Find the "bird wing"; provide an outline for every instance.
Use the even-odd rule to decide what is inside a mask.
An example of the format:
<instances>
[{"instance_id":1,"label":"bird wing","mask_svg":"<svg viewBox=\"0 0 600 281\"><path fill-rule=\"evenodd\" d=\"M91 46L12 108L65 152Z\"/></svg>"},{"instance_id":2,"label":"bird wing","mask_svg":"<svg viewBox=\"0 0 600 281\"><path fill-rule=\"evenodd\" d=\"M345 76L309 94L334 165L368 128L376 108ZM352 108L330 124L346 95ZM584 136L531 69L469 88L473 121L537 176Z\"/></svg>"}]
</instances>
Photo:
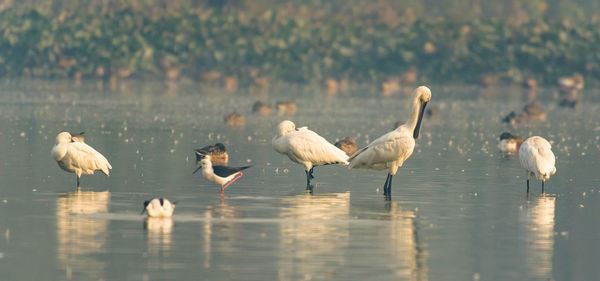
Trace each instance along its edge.
<instances>
[{"instance_id":1,"label":"bird wing","mask_svg":"<svg viewBox=\"0 0 600 281\"><path fill-rule=\"evenodd\" d=\"M219 166L212 166L213 170L216 175L224 178L241 171L250 167L252 166L237 167Z\"/></svg>"},{"instance_id":2,"label":"bird wing","mask_svg":"<svg viewBox=\"0 0 600 281\"><path fill-rule=\"evenodd\" d=\"M525 141L519 150L519 159L523 168L530 172L535 173L538 178L544 175L548 176L555 171L555 157L551 149L550 143L541 137L531 137Z\"/></svg>"},{"instance_id":3,"label":"bird wing","mask_svg":"<svg viewBox=\"0 0 600 281\"><path fill-rule=\"evenodd\" d=\"M288 155L292 160L300 162L310 162L314 165L320 165L336 163L340 163L347 164L348 157L345 152L341 150L316 133L303 127L295 132L288 134Z\"/></svg>"},{"instance_id":4,"label":"bird wing","mask_svg":"<svg viewBox=\"0 0 600 281\"><path fill-rule=\"evenodd\" d=\"M101 170L104 174L109 175L109 169L112 169L112 167L106 158L101 154L93 148L85 143L81 142L73 142L68 145L66 158L68 156L71 161L71 165L78 168L91 173L95 170Z\"/></svg>"},{"instance_id":5,"label":"bird wing","mask_svg":"<svg viewBox=\"0 0 600 281\"><path fill-rule=\"evenodd\" d=\"M551 150L551 144L544 139L540 140L536 153L540 156L536 158L536 162L538 170L540 174L549 176L549 175L555 168L555 156Z\"/></svg>"},{"instance_id":6,"label":"bird wing","mask_svg":"<svg viewBox=\"0 0 600 281\"><path fill-rule=\"evenodd\" d=\"M415 144L414 139L412 136L401 131L394 130L382 136L375 140L366 147L357 152L350 157L350 168L377 168L372 166L374 165L397 161L401 165L412 153ZM380 169L385 169L385 166L381 166Z\"/></svg>"},{"instance_id":7,"label":"bird wing","mask_svg":"<svg viewBox=\"0 0 600 281\"><path fill-rule=\"evenodd\" d=\"M519 160L521 164L522 167L529 172L536 172L537 170L537 164L535 158L535 154L538 154L537 153L533 147L531 146L529 142L524 142L521 146L519 150Z\"/></svg>"}]
</instances>

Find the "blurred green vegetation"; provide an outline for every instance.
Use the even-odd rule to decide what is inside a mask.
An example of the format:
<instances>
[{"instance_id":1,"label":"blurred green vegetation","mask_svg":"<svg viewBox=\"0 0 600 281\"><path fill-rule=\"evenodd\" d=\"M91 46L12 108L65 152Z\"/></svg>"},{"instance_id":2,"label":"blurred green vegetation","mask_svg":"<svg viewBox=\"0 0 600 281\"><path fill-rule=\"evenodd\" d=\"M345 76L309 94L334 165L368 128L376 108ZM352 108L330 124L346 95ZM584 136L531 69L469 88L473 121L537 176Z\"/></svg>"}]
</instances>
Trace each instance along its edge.
<instances>
[{"instance_id":1,"label":"blurred green vegetation","mask_svg":"<svg viewBox=\"0 0 600 281\"><path fill-rule=\"evenodd\" d=\"M571 3L556 0L492 1L486 5L474 0L439 1L345 0L323 1L319 0L289 1L264 0L248 1L137 0L39 1L26 0L22 2L0 1L0 76L7 77L29 76L54 78L61 77L90 78L159 77L172 80L184 78L212 81L235 79L235 83L266 83L270 80L303 83L323 83L328 80L376 83L396 78L400 81L482 83L493 81L519 83L532 76L542 83L554 83L559 76L580 72L593 84L600 76L600 17L592 11L599 11L600 1L579 1Z\"/></svg>"}]
</instances>

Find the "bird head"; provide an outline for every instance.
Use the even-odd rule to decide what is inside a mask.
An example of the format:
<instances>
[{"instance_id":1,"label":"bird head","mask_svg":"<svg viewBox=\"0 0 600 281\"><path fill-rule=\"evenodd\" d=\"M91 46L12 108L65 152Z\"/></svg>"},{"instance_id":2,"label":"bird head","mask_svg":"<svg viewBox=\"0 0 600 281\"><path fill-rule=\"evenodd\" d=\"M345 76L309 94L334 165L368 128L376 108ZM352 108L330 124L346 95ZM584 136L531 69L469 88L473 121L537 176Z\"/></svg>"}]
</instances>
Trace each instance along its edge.
<instances>
[{"instance_id":1,"label":"bird head","mask_svg":"<svg viewBox=\"0 0 600 281\"><path fill-rule=\"evenodd\" d=\"M278 126L278 132L280 136L283 136L289 133L297 130L295 125L292 121L286 120L284 121L282 121Z\"/></svg>"},{"instance_id":2,"label":"bird head","mask_svg":"<svg viewBox=\"0 0 600 281\"><path fill-rule=\"evenodd\" d=\"M57 135L56 140L57 144L60 143L68 143L72 141L72 137L70 133L68 132L62 132Z\"/></svg>"}]
</instances>

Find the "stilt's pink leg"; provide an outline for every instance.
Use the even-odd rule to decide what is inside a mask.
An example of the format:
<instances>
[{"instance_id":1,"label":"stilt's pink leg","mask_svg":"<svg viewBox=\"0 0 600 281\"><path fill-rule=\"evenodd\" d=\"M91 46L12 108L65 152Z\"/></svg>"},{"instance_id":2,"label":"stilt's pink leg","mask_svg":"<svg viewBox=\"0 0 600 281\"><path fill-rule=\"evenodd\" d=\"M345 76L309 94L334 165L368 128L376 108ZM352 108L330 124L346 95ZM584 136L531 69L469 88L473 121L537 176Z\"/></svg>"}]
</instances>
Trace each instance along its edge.
<instances>
[{"instance_id":1,"label":"stilt's pink leg","mask_svg":"<svg viewBox=\"0 0 600 281\"><path fill-rule=\"evenodd\" d=\"M231 184L243 176L243 173L241 172L229 182L226 185L222 186L222 192Z\"/></svg>"}]
</instances>

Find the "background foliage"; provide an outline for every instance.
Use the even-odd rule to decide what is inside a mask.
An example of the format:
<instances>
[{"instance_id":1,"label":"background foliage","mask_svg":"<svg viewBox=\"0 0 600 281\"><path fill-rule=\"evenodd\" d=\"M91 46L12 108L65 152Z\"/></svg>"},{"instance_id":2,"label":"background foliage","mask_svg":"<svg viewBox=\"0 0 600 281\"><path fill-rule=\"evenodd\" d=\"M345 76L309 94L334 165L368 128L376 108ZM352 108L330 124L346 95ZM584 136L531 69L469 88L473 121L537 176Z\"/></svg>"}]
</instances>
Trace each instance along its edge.
<instances>
[{"instance_id":1,"label":"background foliage","mask_svg":"<svg viewBox=\"0 0 600 281\"><path fill-rule=\"evenodd\" d=\"M155 0L22 1L17 3L9 0L0 3L0 76L71 77L79 78L154 77L173 79L187 78L220 81L229 76L243 83L260 83L266 79L302 83L322 83L328 79L362 82L380 82L395 77L403 81L424 81L477 83L490 80L518 83L530 75L543 83L554 83L559 76L580 72L590 81L600 77L600 32L599 1L517 0L494 1L458 0L453 1L413 0L398 1L388 0L365 1L353 0L319 1L231 0L227 1Z\"/></svg>"}]
</instances>

